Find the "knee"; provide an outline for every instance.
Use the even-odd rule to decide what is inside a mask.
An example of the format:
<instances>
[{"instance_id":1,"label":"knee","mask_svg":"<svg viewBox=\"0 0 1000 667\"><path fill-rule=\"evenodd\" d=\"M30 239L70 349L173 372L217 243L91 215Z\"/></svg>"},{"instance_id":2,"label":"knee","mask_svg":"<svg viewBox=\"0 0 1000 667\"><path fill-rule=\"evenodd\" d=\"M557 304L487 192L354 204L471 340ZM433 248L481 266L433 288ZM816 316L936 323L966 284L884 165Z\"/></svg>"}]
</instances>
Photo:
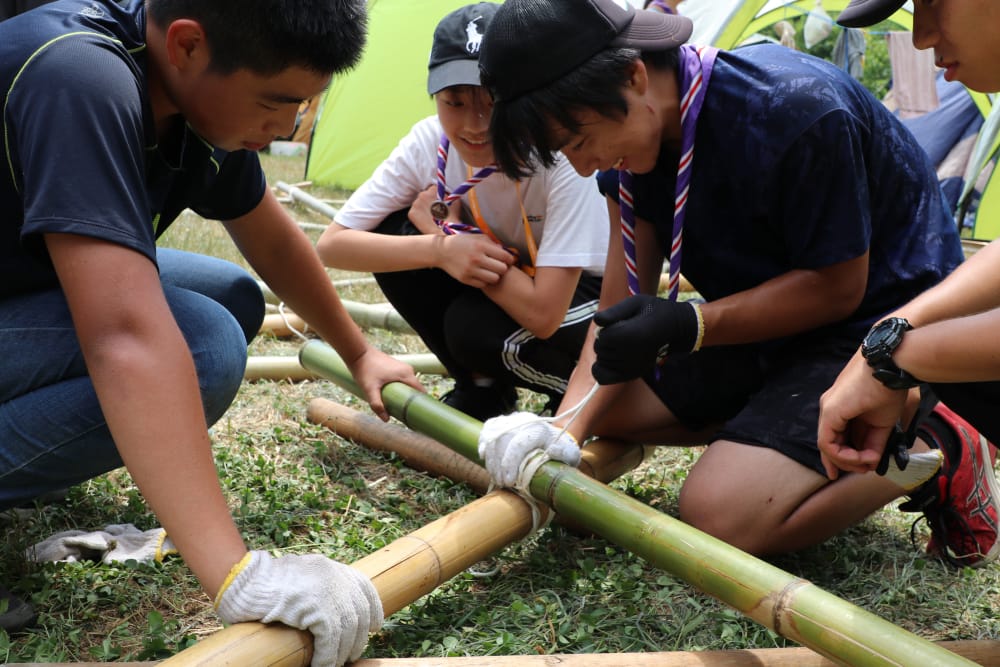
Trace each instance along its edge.
<instances>
[{"instance_id":1,"label":"knee","mask_svg":"<svg viewBox=\"0 0 1000 667\"><path fill-rule=\"evenodd\" d=\"M189 341L197 372L200 391L207 421L210 425L219 419L232 403L243 381L246 366L247 348L241 323L230 317L220 317L214 326L207 328L193 341Z\"/></svg>"},{"instance_id":2,"label":"knee","mask_svg":"<svg viewBox=\"0 0 1000 667\"><path fill-rule=\"evenodd\" d=\"M253 277L245 272L231 281L223 304L236 320L243 334L243 343L244 349L260 330L265 313L265 300L259 285Z\"/></svg>"},{"instance_id":3,"label":"knee","mask_svg":"<svg viewBox=\"0 0 1000 667\"><path fill-rule=\"evenodd\" d=\"M682 521L701 531L749 553L759 553L766 535L754 536L754 523L746 521L731 497L727 499L726 494L718 492L718 485L685 484L681 490L678 502L678 511Z\"/></svg>"}]
</instances>

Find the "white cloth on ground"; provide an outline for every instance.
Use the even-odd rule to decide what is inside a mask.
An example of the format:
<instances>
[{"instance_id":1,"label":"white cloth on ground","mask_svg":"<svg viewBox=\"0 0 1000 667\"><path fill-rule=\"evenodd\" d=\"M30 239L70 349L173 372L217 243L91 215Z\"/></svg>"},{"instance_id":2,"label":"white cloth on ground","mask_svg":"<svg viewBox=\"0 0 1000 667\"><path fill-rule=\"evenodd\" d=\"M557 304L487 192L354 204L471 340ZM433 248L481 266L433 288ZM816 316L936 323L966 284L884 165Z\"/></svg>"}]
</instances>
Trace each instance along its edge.
<instances>
[{"instance_id":1,"label":"white cloth on ground","mask_svg":"<svg viewBox=\"0 0 1000 667\"><path fill-rule=\"evenodd\" d=\"M109 563L133 560L140 562L162 561L163 556L178 552L163 528L155 528L143 531L131 524L111 524L98 531L67 530L59 532L27 549L26 554L27 559L36 562L71 562L87 560Z\"/></svg>"}]
</instances>

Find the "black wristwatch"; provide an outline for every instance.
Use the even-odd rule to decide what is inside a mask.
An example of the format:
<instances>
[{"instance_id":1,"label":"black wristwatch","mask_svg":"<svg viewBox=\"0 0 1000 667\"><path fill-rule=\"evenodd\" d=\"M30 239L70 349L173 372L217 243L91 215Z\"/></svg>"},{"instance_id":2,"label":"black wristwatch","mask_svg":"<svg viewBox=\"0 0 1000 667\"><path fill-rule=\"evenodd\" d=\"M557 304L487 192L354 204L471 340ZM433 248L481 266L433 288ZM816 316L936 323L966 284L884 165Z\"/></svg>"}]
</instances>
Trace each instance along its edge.
<instances>
[{"instance_id":1,"label":"black wristwatch","mask_svg":"<svg viewBox=\"0 0 1000 667\"><path fill-rule=\"evenodd\" d=\"M891 356L902 341L903 334L913 328L907 320L899 317L890 317L874 325L865 337L861 346L861 351L868 364L873 370L873 376L887 387L891 389L908 389L916 386L921 383L914 376L898 367Z\"/></svg>"}]
</instances>

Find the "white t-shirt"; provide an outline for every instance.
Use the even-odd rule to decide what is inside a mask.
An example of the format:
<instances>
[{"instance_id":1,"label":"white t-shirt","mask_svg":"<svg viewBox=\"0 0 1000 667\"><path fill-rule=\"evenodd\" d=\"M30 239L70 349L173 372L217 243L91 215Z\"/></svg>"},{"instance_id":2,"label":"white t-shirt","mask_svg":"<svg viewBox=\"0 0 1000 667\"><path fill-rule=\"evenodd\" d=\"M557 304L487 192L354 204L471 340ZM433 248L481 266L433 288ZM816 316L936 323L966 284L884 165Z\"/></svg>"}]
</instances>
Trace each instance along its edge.
<instances>
[{"instance_id":1,"label":"white t-shirt","mask_svg":"<svg viewBox=\"0 0 1000 667\"><path fill-rule=\"evenodd\" d=\"M538 252L534 266L581 268L592 275L602 275L608 246L609 223L606 205L594 179L579 176L561 153L555 166L520 182L520 193ZM374 229L391 213L410 207L418 195L429 186L436 183L437 151L442 133L442 127L436 115L418 121L368 180L353 194L335 217L336 222L348 228L367 231ZM529 257L516 184L497 171L474 187L482 217L497 238L506 246L516 247L523 258ZM468 179L468 168L454 147L450 147L445 172L448 192L454 190ZM470 211L468 191L461 199L464 210Z\"/></svg>"}]
</instances>

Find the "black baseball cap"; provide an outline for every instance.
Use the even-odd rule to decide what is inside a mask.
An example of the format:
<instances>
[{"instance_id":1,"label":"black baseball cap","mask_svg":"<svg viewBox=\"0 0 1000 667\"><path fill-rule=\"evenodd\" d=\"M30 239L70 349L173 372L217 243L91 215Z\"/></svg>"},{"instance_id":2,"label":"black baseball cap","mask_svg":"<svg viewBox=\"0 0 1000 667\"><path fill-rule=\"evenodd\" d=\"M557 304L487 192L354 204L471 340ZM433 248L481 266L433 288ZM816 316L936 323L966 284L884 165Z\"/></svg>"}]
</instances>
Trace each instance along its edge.
<instances>
[{"instance_id":1,"label":"black baseball cap","mask_svg":"<svg viewBox=\"0 0 1000 667\"><path fill-rule=\"evenodd\" d=\"M500 7L485 36L479 62L482 73L490 77L494 97L499 101L506 101L542 87L558 79L607 47L630 47L645 51L667 50L682 45L691 35L693 24L687 17L648 10L637 10L625 0L507 0Z\"/></svg>"},{"instance_id":2,"label":"black baseball cap","mask_svg":"<svg viewBox=\"0 0 1000 667\"><path fill-rule=\"evenodd\" d=\"M871 26L887 19L905 4L905 0L852 0L849 4L837 17L837 23L847 28L857 28Z\"/></svg>"},{"instance_id":3,"label":"black baseball cap","mask_svg":"<svg viewBox=\"0 0 1000 667\"><path fill-rule=\"evenodd\" d=\"M478 61L484 33L500 5L490 2L481 3L464 6L448 14L440 21L435 29L428 68L428 93L432 95L447 87L458 85L480 85Z\"/></svg>"}]
</instances>

